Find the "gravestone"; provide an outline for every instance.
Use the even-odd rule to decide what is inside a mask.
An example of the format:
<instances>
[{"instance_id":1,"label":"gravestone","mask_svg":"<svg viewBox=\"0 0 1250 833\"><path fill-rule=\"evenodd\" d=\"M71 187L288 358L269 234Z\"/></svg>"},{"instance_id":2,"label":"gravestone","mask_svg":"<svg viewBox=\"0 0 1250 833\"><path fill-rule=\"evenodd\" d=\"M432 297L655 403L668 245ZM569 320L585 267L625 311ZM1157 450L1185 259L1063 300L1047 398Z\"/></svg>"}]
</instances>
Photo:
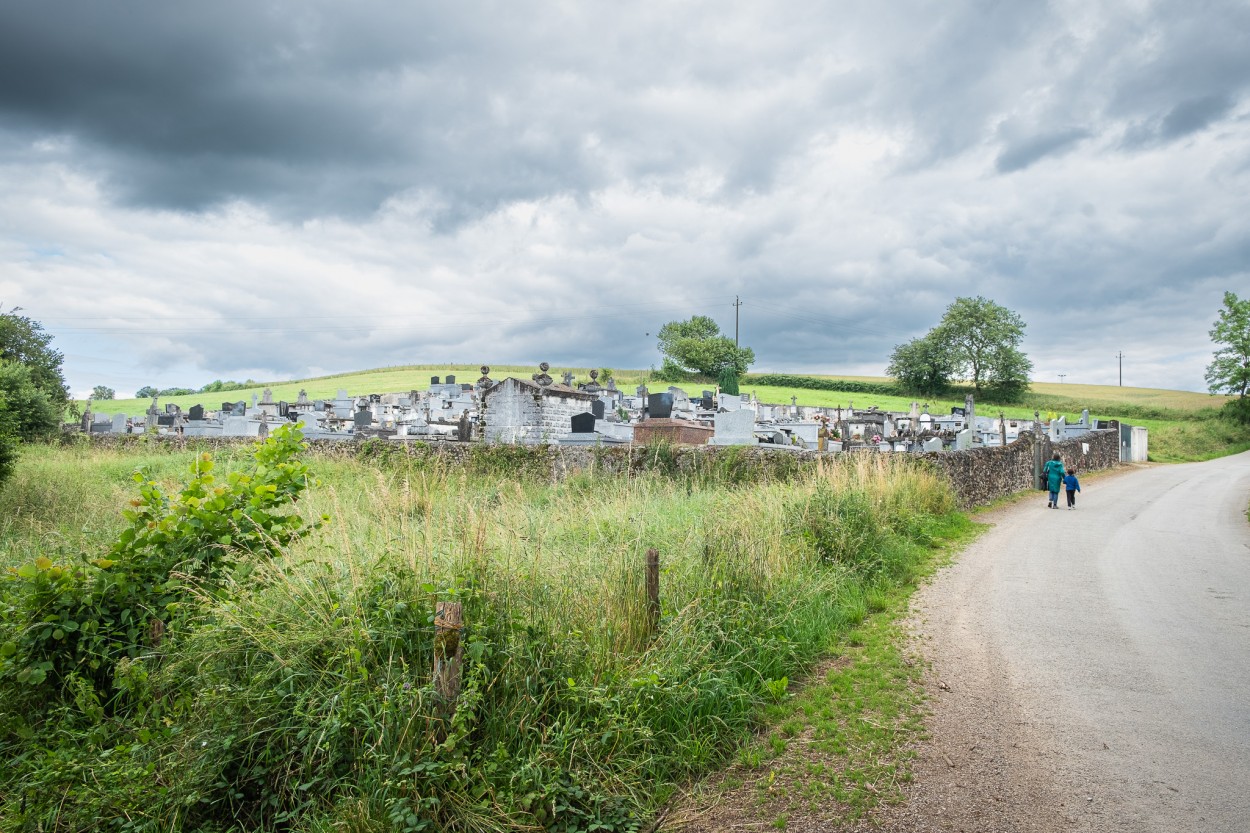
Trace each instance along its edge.
<instances>
[{"instance_id":1,"label":"gravestone","mask_svg":"<svg viewBox=\"0 0 1250 833\"><path fill-rule=\"evenodd\" d=\"M599 419L603 419L605 415L605 406L603 400L594 400L591 405L591 411L595 418Z\"/></svg>"},{"instance_id":2,"label":"gravestone","mask_svg":"<svg viewBox=\"0 0 1250 833\"><path fill-rule=\"evenodd\" d=\"M447 375L444 383L447 385L452 385L456 384L456 379L455 375Z\"/></svg>"},{"instance_id":3,"label":"gravestone","mask_svg":"<svg viewBox=\"0 0 1250 833\"><path fill-rule=\"evenodd\" d=\"M966 450L972 448L974 431L968 427L956 433L955 442L955 451Z\"/></svg>"},{"instance_id":4,"label":"gravestone","mask_svg":"<svg viewBox=\"0 0 1250 833\"><path fill-rule=\"evenodd\" d=\"M263 391L263 396L261 401L267 404L273 404L272 393L271 389L265 388Z\"/></svg>"},{"instance_id":5,"label":"gravestone","mask_svg":"<svg viewBox=\"0 0 1250 833\"><path fill-rule=\"evenodd\" d=\"M309 403L308 396L305 389L301 389L298 395L296 405L308 405Z\"/></svg>"},{"instance_id":6,"label":"gravestone","mask_svg":"<svg viewBox=\"0 0 1250 833\"><path fill-rule=\"evenodd\" d=\"M112 419L112 433L125 433L127 425L127 416L124 414L115 414Z\"/></svg>"},{"instance_id":7,"label":"gravestone","mask_svg":"<svg viewBox=\"0 0 1250 833\"><path fill-rule=\"evenodd\" d=\"M562 376L563 384L567 387L572 387L572 383L574 379L574 374L570 371L566 371Z\"/></svg>"},{"instance_id":8,"label":"gravestone","mask_svg":"<svg viewBox=\"0 0 1250 833\"><path fill-rule=\"evenodd\" d=\"M671 418L674 397L672 393L666 392L662 393L650 394L648 401L648 415L650 419Z\"/></svg>"},{"instance_id":9,"label":"gravestone","mask_svg":"<svg viewBox=\"0 0 1250 833\"><path fill-rule=\"evenodd\" d=\"M755 423L755 415L750 409L735 409L735 410L717 413L714 418L715 433L709 444L716 445L733 445L748 444L753 445L757 442L754 435Z\"/></svg>"},{"instance_id":10,"label":"gravestone","mask_svg":"<svg viewBox=\"0 0 1250 833\"><path fill-rule=\"evenodd\" d=\"M923 443L923 450L926 452L941 452L943 449L943 441L939 438L934 437L927 440Z\"/></svg>"},{"instance_id":11,"label":"gravestone","mask_svg":"<svg viewBox=\"0 0 1250 833\"><path fill-rule=\"evenodd\" d=\"M382 396L379 394L369 394L367 398L369 403L373 404L382 403Z\"/></svg>"},{"instance_id":12,"label":"gravestone","mask_svg":"<svg viewBox=\"0 0 1250 833\"><path fill-rule=\"evenodd\" d=\"M590 434L595 432L595 415L591 412L576 414L571 417L571 433L578 434Z\"/></svg>"},{"instance_id":13,"label":"gravestone","mask_svg":"<svg viewBox=\"0 0 1250 833\"><path fill-rule=\"evenodd\" d=\"M278 415L284 418L288 417L291 411L292 407L290 404L284 401L280 401L278 404Z\"/></svg>"},{"instance_id":14,"label":"gravestone","mask_svg":"<svg viewBox=\"0 0 1250 833\"><path fill-rule=\"evenodd\" d=\"M439 376L432 376L430 383L433 387L441 384Z\"/></svg>"},{"instance_id":15,"label":"gravestone","mask_svg":"<svg viewBox=\"0 0 1250 833\"><path fill-rule=\"evenodd\" d=\"M232 414L223 417L223 425L222 436L249 436L249 422L245 416Z\"/></svg>"},{"instance_id":16,"label":"gravestone","mask_svg":"<svg viewBox=\"0 0 1250 833\"><path fill-rule=\"evenodd\" d=\"M354 424L357 429L367 428L371 426L373 421L373 414L368 410L357 410L354 415Z\"/></svg>"},{"instance_id":17,"label":"gravestone","mask_svg":"<svg viewBox=\"0 0 1250 833\"><path fill-rule=\"evenodd\" d=\"M258 394L253 393L251 397L252 402L251 403L253 409L257 408L258 402Z\"/></svg>"},{"instance_id":18,"label":"gravestone","mask_svg":"<svg viewBox=\"0 0 1250 833\"><path fill-rule=\"evenodd\" d=\"M191 420L200 421L204 419L204 409L202 405L196 404L191 407L189 411L189 419Z\"/></svg>"},{"instance_id":19,"label":"gravestone","mask_svg":"<svg viewBox=\"0 0 1250 833\"><path fill-rule=\"evenodd\" d=\"M178 405L170 403L165 406L165 413L169 415L176 414L180 412L180 408Z\"/></svg>"},{"instance_id":20,"label":"gravestone","mask_svg":"<svg viewBox=\"0 0 1250 833\"><path fill-rule=\"evenodd\" d=\"M174 424L177 416L173 414L161 414L157 416L157 425L161 427L172 427Z\"/></svg>"}]
</instances>

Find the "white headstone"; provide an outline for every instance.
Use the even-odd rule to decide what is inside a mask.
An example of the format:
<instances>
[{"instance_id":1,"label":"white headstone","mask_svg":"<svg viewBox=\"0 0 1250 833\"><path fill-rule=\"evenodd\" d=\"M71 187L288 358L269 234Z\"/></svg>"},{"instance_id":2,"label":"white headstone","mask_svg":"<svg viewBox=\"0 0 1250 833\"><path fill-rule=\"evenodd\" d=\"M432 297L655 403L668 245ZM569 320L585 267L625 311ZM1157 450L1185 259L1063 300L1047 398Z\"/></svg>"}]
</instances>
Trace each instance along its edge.
<instances>
[{"instance_id":1,"label":"white headstone","mask_svg":"<svg viewBox=\"0 0 1250 833\"><path fill-rule=\"evenodd\" d=\"M956 433L955 446L956 451L969 449L972 448L974 431L971 429L964 429Z\"/></svg>"},{"instance_id":2,"label":"white headstone","mask_svg":"<svg viewBox=\"0 0 1250 833\"><path fill-rule=\"evenodd\" d=\"M925 452L941 452L943 449L943 441L939 438L935 437L924 441L923 448Z\"/></svg>"}]
</instances>

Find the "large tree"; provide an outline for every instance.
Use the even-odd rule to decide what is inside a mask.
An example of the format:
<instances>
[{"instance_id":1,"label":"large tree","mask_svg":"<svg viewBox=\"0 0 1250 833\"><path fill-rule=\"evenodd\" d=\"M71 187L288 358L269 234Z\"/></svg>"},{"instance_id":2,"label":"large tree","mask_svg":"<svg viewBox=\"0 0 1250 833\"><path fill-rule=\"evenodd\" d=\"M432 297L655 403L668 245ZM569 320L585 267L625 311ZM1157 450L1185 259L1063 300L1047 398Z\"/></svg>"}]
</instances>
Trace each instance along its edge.
<instances>
[{"instance_id":1,"label":"large tree","mask_svg":"<svg viewBox=\"0 0 1250 833\"><path fill-rule=\"evenodd\" d=\"M52 338L38 322L20 314L21 307L15 307L7 312L0 310L0 360L17 364L28 369L31 383L44 394L59 414L63 413L69 399L69 394L62 371L63 355L49 346Z\"/></svg>"},{"instance_id":2,"label":"large tree","mask_svg":"<svg viewBox=\"0 0 1250 833\"><path fill-rule=\"evenodd\" d=\"M718 378L723 370L731 369L740 377L754 361L754 352L749 348L738 348L733 340L721 335L719 327L714 320L705 316L693 316L689 320L669 322L660 329L658 336L658 347L665 357L664 368L666 375L670 370L685 373L696 373L713 378Z\"/></svg>"},{"instance_id":3,"label":"large tree","mask_svg":"<svg viewBox=\"0 0 1250 833\"><path fill-rule=\"evenodd\" d=\"M999 394L1017 395L1027 389L1032 364L1019 349L1026 325L1018 314L980 296L973 298L958 298L948 307L938 325L930 334L948 348L955 362L956 374L971 382L977 395L987 388Z\"/></svg>"},{"instance_id":4,"label":"large tree","mask_svg":"<svg viewBox=\"0 0 1250 833\"><path fill-rule=\"evenodd\" d=\"M1212 341L1219 346L1206 370L1205 377L1210 392L1234 395L1244 400L1250 387L1250 298L1241 301L1234 292L1224 292L1224 304L1213 327L1209 332Z\"/></svg>"},{"instance_id":5,"label":"large tree","mask_svg":"<svg viewBox=\"0 0 1250 833\"><path fill-rule=\"evenodd\" d=\"M928 396L935 396L944 392L948 387L955 369L955 362L949 349L940 341L930 336L925 336L895 347L886 374L894 378L907 391Z\"/></svg>"},{"instance_id":6,"label":"large tree","mask_svg":"<svg viewBox=\"0 0 1250 833\"><path fill-rule=\"evenodd\" d=\"M1027 390L1032 364L1019 348L1026 326L1018 314L982 297L958 298L948 307L938 324L923 337L897 346L892 354L887 372L912 392L932 395L941 392L952 379L961 378L971 382L976 394L989 393L1000 399L1013 400Z\"/></svg>"}]
</instances>

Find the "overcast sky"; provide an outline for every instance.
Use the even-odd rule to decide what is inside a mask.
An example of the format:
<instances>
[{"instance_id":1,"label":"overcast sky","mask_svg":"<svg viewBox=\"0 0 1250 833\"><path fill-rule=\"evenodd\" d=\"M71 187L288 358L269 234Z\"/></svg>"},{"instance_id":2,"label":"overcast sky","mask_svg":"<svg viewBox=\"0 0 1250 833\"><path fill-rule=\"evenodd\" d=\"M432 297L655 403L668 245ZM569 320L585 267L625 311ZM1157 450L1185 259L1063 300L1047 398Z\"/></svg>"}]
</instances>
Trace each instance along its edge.
<instances>
[{"instance_id":1,"label":"overcast sky","mask_svg":"<svg viewBox=\"0 0 1250 833\"><path fill-rule=\"evenodd\" d=\"M756 369L882 375L893 346L927 332L954 297L982 295L1021 313L1035 380L1114 384L1122 351L1124 385L1203 390L1211 327L1226 289L1250 296L1250 3L1226 2L665 2L98 2L0 3L0 306L20 306L55 336L75 395L105 383L125 396L144 385L197 387L215 378L274 380L408 363L524 363L641 368L660 364L654 335L665 321L710 314L733 336L735 296L741 298L740 340L757 352Z\"/></svg>"}]
</instances>

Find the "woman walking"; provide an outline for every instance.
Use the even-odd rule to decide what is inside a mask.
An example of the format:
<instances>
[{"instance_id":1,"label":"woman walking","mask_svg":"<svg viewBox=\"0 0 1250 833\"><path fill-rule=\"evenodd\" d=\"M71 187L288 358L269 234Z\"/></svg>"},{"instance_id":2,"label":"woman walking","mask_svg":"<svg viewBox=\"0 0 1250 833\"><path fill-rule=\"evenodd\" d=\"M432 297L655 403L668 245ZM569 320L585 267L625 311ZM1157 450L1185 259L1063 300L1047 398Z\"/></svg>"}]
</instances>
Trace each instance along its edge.
<instances>
[{"instance_id":1,"label":"woman walking","mask_svg":"<svg viewBox=\"0 0 1250 833\"><path fill-rule=\"evenodd\" d=\"M1059 453L1055 452L1051 460L1047 461L1043 469L1043 475L1046 479L1049 496L1048 508L1056 508L1059 494L1065 475L1064 467Z\"/></svg>"}]
</instances>

